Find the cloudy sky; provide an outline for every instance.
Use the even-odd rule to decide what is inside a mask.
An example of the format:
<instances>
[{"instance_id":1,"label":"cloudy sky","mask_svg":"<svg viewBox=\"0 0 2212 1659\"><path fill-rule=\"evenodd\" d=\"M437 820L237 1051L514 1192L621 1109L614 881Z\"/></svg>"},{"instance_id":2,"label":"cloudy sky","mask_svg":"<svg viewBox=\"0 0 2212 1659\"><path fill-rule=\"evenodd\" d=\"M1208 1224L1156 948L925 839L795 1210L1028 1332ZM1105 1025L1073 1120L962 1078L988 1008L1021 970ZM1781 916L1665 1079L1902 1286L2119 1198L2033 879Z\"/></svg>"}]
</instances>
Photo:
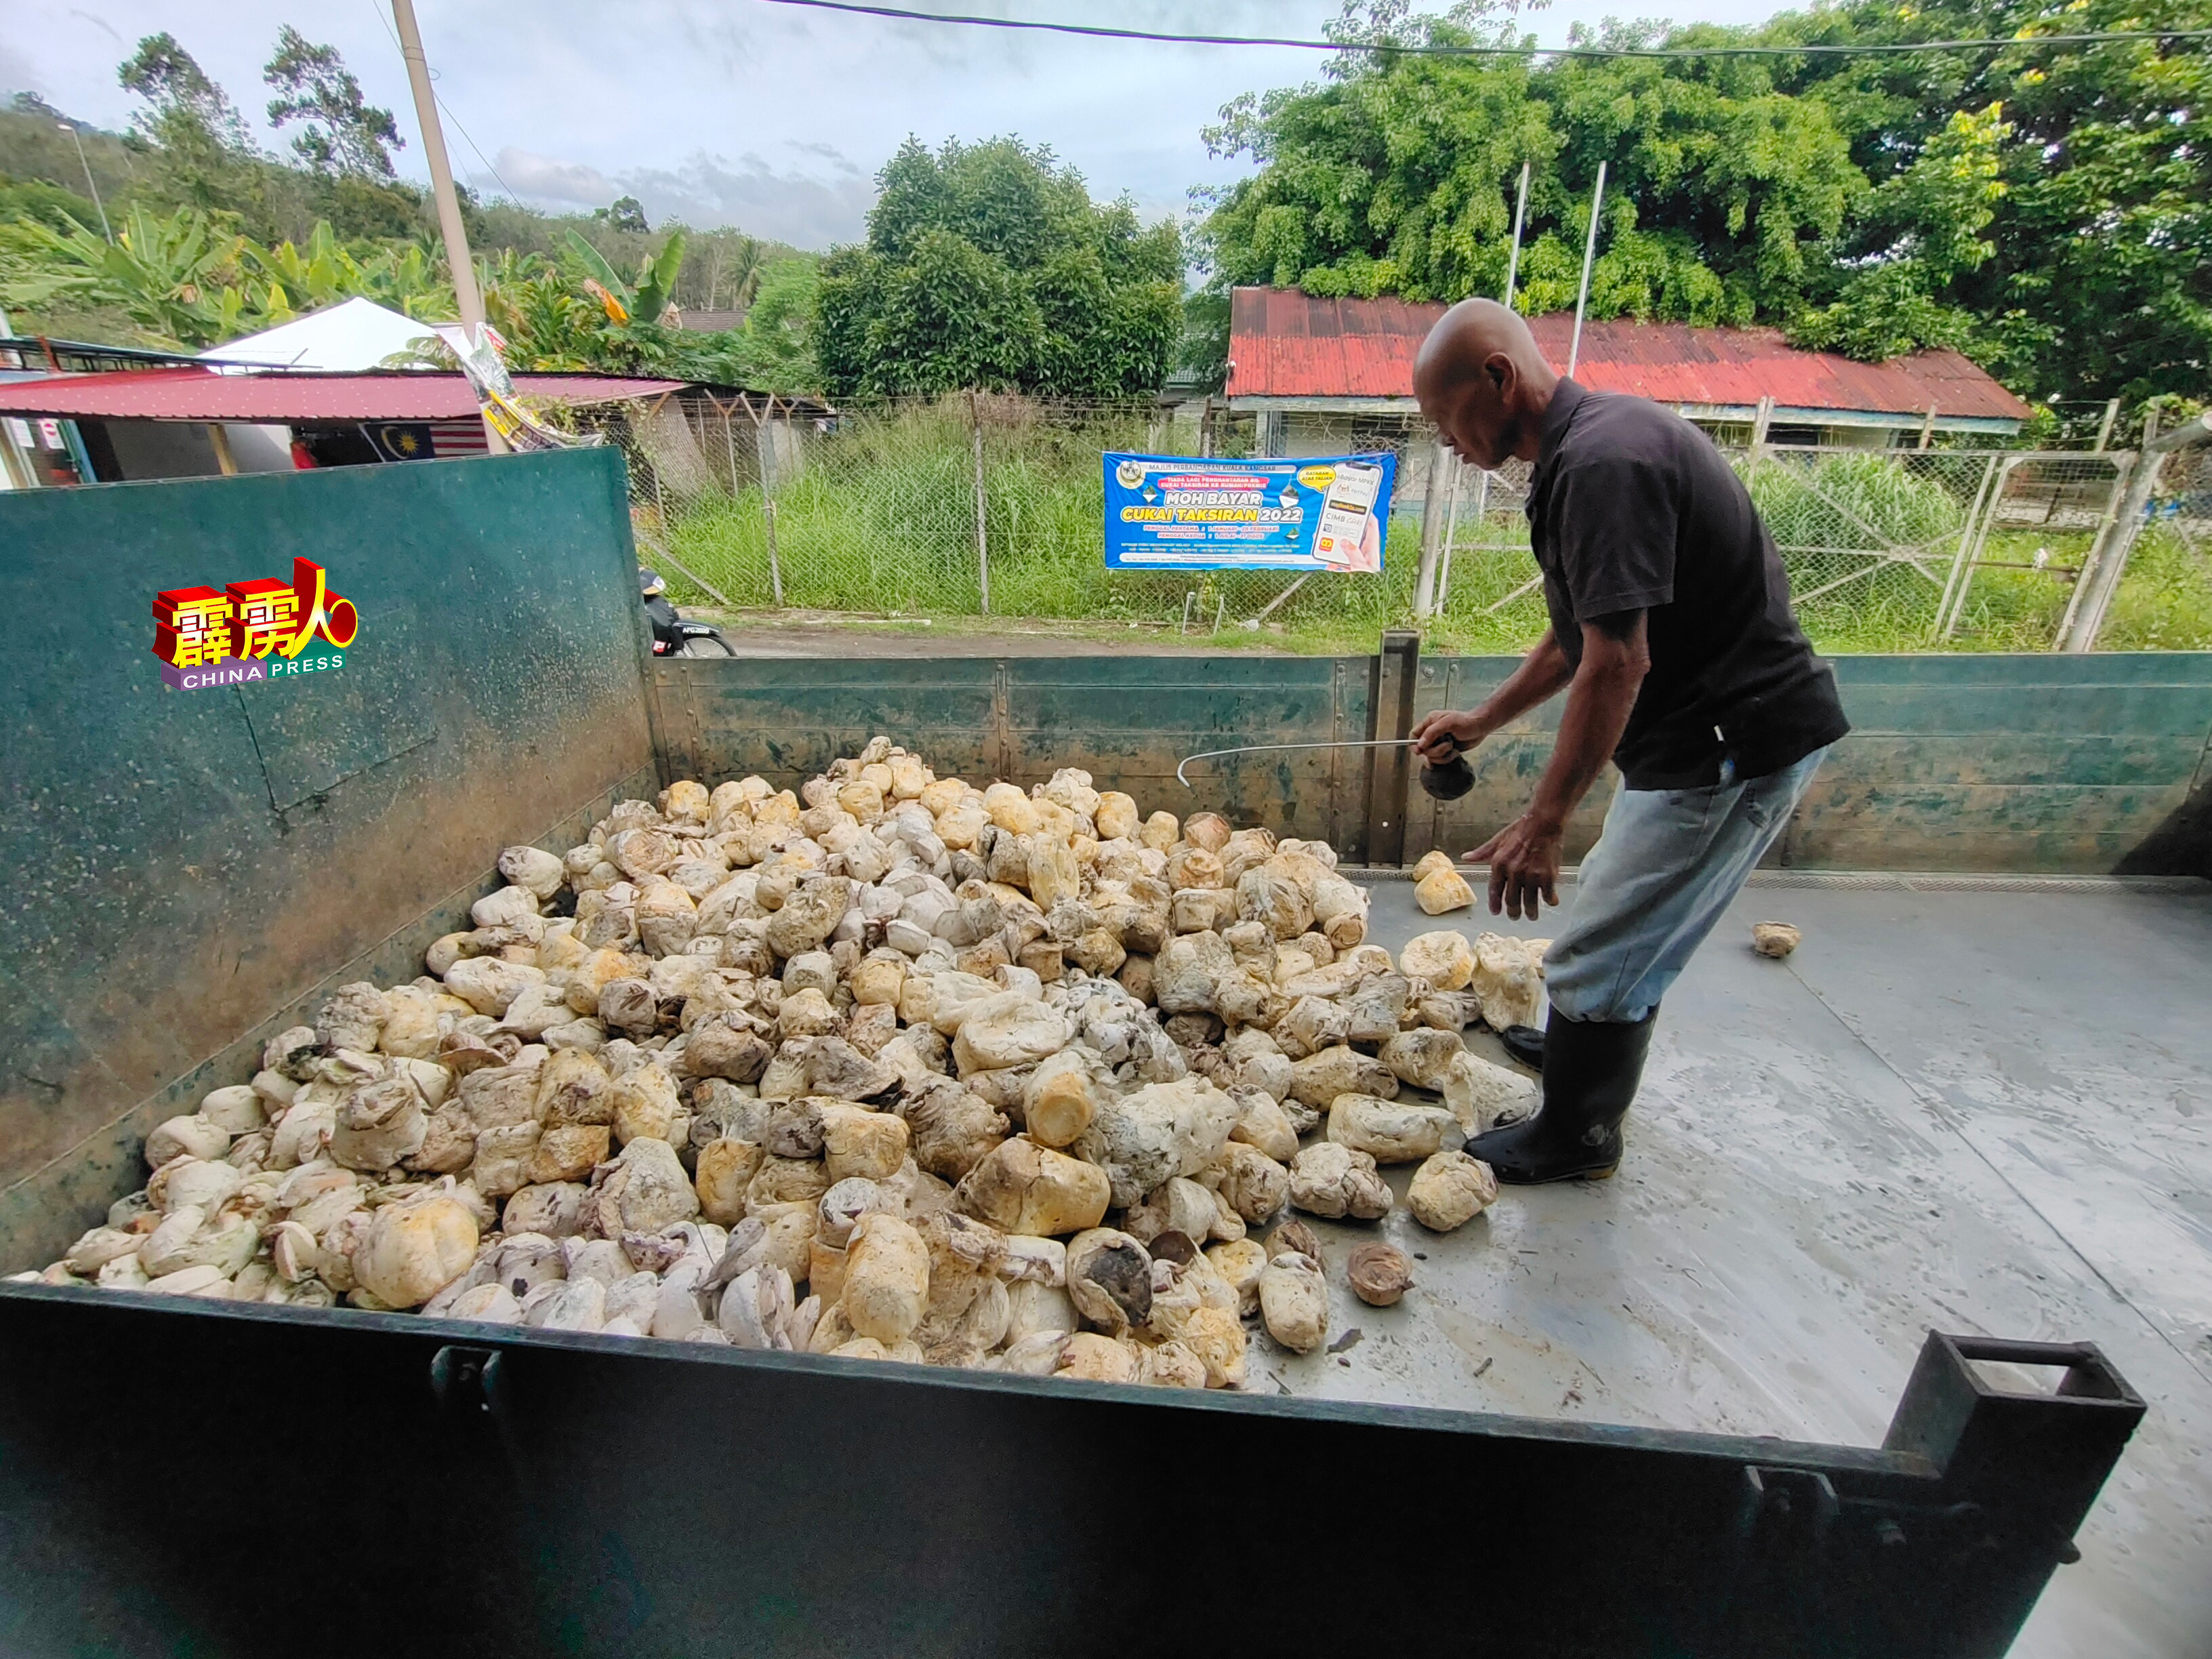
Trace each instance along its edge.
<instances>
[{"instance_id":1,"label":"cloudy sky","mask_svg":"<svg viewBox=\"0 0 2212 1659\"><path fill-rule=\"evenodd\" d=\"M624 191L639 197L655 220L671 214L820 248L856 236L872 194L872 175L909 132L929 143L1010 133L1050 146L1083 171L1096 195L1130 194L1147 217L1182 211L1189 186L1232 179L1240 167L1207 157L1199 131L1239 91L1302 82L1318 75L1321 55L1296 50L1125 43L857 17L751 0L633 0L620 8L575 0L416 0L457 168L471 185L550 207L600 207ZM0 45L0 90L33 89L70 114L119 129L136 101L117 86L115 67L140 36L168 29L257 120L270 94L259 76L280 26L289 21L341 50L373 102L393 108L410 142L399 158L404 173L424 178L404 68L378 0L329 0L313 8L262 0L9 0L12 22ZM1317 37L1334 0L967 0L934 9L1170 29ZM1779 8L1767 0L1696 0L1644 9L1616 0L1562 0L1531 21L1543 40L1562 40L1571 22L1647 9L1717 21L1750 21Z\"/></svg>"}]
</instances>

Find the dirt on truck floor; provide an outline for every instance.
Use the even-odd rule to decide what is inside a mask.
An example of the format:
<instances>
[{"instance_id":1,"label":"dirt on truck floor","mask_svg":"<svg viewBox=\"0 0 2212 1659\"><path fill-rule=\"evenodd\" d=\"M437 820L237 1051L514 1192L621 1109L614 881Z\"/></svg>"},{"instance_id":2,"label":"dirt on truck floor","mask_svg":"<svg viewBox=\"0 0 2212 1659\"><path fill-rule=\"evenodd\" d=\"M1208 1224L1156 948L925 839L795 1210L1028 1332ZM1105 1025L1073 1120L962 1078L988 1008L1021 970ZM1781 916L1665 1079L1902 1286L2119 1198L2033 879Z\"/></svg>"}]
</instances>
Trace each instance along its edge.
<instances>
[{"instance_id":1,"label":"dirt on truck floor","mask_svg":"<svg viewBox=\"0 0 2212 1659\"><path fill-rule=\"evenodd\" d=\"M1218 635L1192 632L1184 635L1162 625L963 617L858 617L849 613L788 611L765 613L686 606L684 616L719 626L738 657L801 658L835 655L879 658L969 658L982 656L1157 655L1215 656L1231 651L1271 655L1295 654L1260 632Z\"/></svg>"}]
</instances>

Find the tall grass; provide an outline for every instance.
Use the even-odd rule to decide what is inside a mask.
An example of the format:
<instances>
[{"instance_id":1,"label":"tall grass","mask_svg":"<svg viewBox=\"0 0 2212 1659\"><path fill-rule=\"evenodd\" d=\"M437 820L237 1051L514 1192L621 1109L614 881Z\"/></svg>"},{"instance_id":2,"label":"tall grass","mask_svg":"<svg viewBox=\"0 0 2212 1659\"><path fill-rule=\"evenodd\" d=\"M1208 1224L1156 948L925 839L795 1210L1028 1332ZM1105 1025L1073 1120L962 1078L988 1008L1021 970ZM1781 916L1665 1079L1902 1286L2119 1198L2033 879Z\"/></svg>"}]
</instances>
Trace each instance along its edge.
<instances>
[{"instance_id":1,"label":"tall grass","mask_svg":"<svg viewBox=\"0 0 2212 1659\"><path fill-rule=\"evenodd\" d=\"M981 403L990 613L1126 634L1132 624L1219 643L1261 643L1309 653L1366 653L1382 628L1411 625L1420 529L1409 515L1392 518L1381 575L1316 574L1278 605L1293 572L1116 572L1103 568L1102 450L1176 452L1176 429L1149 409L1056 409L1007 398ZM2078 565L2087 533L1998 532L1984 545L1954 638L1935 639L1936 610L1980 474L1977 467L1944 471L1934 454L1924 470L1884 452L1838 452L1810 460L1771 456L1749 472L1750 492L1783 551L1808 635L1828 652L2048 649L2069 593L2066 581L2033 564ZM957 626L981 614L983 596L975 523L975 431L964 398L866 411L808 442L803 466L779 481L772 508L776 561L787 607L927 618ZM1516 514L1462 526L1449 591L1425 630L1433 649L1514 653L1534 642L1548 623L1540 592L1508 599L1535 570ZM2142 538L2104 634L2106 648L2212 648L2212 564L2170 529L2153 529ZM740 610L773 605L768 506L757 485L670 507L668 524L640 526L648 558L655 538ZM678 599L696 606L710 598L669 570ZM1913 564L1869 556L1880 548L1914 550ZM1467 546L1510 540L1521 548Z\"/></svg>"},{"instance_id":2,"label":"tall grass","mask_svg":"<svg viewBox=\"0 0 2212 1659\"><path fill-rule=\"evenodd\" d=\"M2167 523L2148 526L2136 542L2128 568L2113 598L2100 641L2100 648L2112 650L2212 650L2212 555L2203 543L2193 544Z\"/></svg>"}]
</instances>

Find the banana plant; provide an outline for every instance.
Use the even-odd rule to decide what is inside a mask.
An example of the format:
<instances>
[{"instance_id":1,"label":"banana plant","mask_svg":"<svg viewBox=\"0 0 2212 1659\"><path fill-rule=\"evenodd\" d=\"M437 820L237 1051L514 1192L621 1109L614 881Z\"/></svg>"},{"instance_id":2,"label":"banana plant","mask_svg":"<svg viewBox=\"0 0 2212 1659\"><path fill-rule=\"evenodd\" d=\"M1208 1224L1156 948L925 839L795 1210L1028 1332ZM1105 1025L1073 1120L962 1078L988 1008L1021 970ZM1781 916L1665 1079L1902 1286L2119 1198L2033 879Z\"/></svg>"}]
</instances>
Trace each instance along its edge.
<instances>
[{"instance_id":1,"label":"banana plant","mask_svg":"<svg viewBox=\"0 0 2212 1659\"><path fill-rule=\"evenodd\" d=\"M449 321L454 313L451 290L441 272L418 246L379 248L364 259L339 242L328 222L318 222L302 248L287 240L270 250L247 245L245 254L261 289L263 308L275 320L319 309L353 296L367 297L410 317Z\"/></svg>"},{"instance_id":2,"label":"banana plant","mask_svg":"<svg viewBox=\"0 0 2212 1659\"><path fill-rule=\"evenodd\" d=\"M228 217L186 207L165 218L139 204L123 218L112 244L65 215L66 232L27 220L9 228L0 292L10 304L30 307L65 297L79 303L112 304L128 314L149 342L171 346L205 346L258 325L264 310L254 295L240 290L248 240L230 228Z\"/></svg>"},{"instance_id":3,"label":"banana plant","mask_svg":"<svg viewBox=\"0 0 2212 1659\"><path fill-rule=\"evenodd\" d=\"M648 255L641 261L636 282L626 283L603 255L575 230L568 231L571 257L582 273L584 288L601 304L610 321L619 327L659 323L671 308L684 256L684 240L681 232L672 234L658 255Z\"/></svg>"},{"instance_id":4,"label":"banana plant","mask_svg":"<svg viewBox=\"0 0 2212 1659\"><path fill-rule=\"evenodd\" d=\"M598 307L576 293L574 282L558 268L537 255L518 255L512 248L501 250L499 259L479 265L479 278L489 319L507 344L506 355L510 368L534 370L580 370L600 366L599 348L606 330Z\"/></svg>"}]
</instances>

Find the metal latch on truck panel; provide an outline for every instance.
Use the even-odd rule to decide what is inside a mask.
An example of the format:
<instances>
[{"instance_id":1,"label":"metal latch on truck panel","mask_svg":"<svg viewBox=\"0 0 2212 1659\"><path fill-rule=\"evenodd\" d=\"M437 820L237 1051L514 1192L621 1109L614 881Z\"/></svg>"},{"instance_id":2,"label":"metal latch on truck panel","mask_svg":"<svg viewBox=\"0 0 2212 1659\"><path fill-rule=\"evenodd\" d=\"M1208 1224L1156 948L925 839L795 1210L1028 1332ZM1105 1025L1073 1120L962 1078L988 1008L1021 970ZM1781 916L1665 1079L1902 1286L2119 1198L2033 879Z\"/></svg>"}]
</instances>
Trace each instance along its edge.
<instances>
[{"instance_id":1,"label":"metal latch on truck panel","mask_svg":"<svg viewBox=\"0 0 2212 1659\"><path fill-rule=\"evenodd\" d=\"M1817 1471L1750 1465L1743 1468L1744 1487L1735 1522L1737 1538L1747 1540L1762 1533L1814 1545L1824 1541L1840 1510L1838 1497L1828 1476Z\"/></svg>"},{"instance_id":2,"label":"metal latch on truck panel","mask_svg":"<svg viewBox=\"0 0 2212 1659\"><path fill-rule=\"evenodd\" d=\"M442 1408L452 1413L493 1413L500 1407L501 1357L499 1350L450 1345L440 1347L433 1356L429 1370L430 1388Z\"/></svg>"}]
</instances>

